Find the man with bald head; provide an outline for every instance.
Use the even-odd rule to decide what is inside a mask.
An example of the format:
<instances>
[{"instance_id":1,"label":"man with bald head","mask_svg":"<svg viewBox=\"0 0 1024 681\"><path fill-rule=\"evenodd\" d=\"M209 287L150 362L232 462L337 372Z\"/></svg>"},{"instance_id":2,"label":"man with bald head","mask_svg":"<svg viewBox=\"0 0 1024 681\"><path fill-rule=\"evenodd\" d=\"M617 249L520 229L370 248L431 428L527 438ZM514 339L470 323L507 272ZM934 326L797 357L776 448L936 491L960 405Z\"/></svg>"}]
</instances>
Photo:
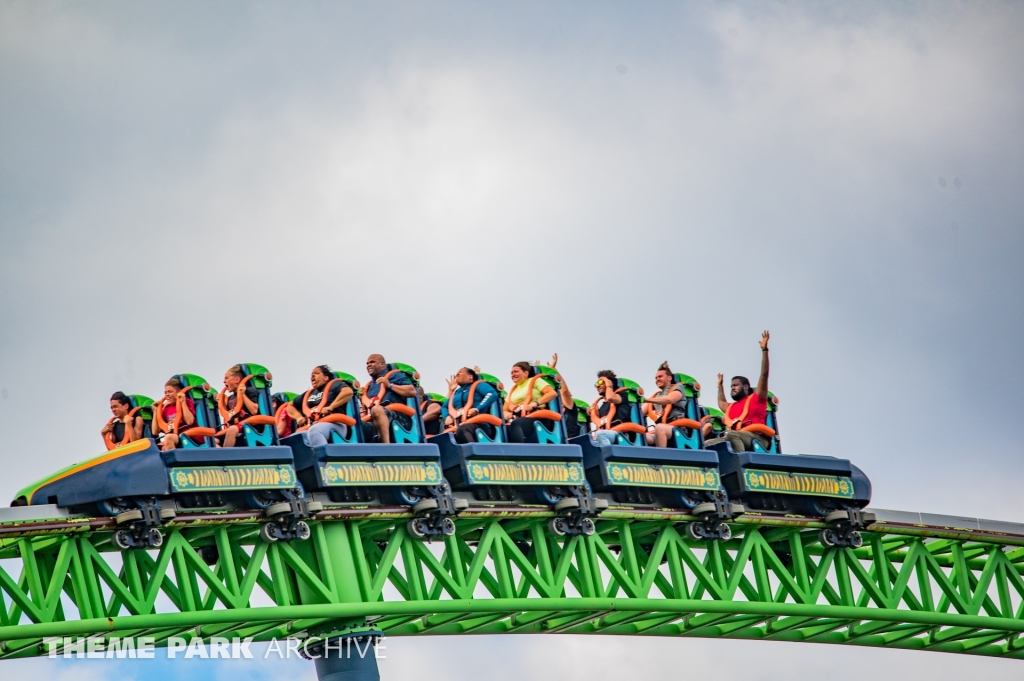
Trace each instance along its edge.
<instances>
[{"instance_id":1,"label":"man with bald head","mask_svg":"<svg viewBox=\"0 0 1024 681\"><path fill-rule=\"evenodd\" d=\"M403 428L410 431L412 426L411 417L385 409L388 404L399 403L404 404L405 400L415 395L416 389L404 372L389 368L383 356L379 354L371 354L366 361L367 371L371 379L363 391L361 398L363 405L371 420L363 423L364 440L371 442L376 436L380 443L389 444L391 435L390 422L397 420Z\"/></svg>"}]
</instances>

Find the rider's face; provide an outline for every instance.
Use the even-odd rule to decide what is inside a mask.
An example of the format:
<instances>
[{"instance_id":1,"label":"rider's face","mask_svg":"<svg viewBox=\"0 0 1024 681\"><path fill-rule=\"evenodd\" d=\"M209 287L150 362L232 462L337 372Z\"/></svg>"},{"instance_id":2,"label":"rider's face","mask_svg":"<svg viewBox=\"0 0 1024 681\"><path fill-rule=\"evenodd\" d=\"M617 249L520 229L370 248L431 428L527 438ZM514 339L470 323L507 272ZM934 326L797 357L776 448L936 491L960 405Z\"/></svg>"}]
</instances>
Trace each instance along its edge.
<instances>
[{"instance_id":1,"label":"rider's face","mask_svg":"<svg viewBox=\"0 0 1024 681\"><path fill-rule=\"evenodd\" d=\"M384 368L385 364L378 356L370 356L366 362L367 373L372 377L379 376Z\"/></svg>"},{"instance_id":2,"label":"rider's face","mask_svg":"<svg viewBox=\"0 0 1024 681\"><path fill-rule=\"evenodd\" d=\"M659 370L656 374L655 379L656 385L660 388L665 388L670 382L671 378L664 370Z\"/></svg>"},{"instance_id":3,"label":"rider's face","mask_svg":"<svg viewBox=\"0 0 1024 681\"><path fill-rule=\"evenodd\" d=\"M511 370L510 375L512 381L517 384L528 377L528 373L524 371L518 366L513 366Z\"/></svg>"},{"instance_id":4,"label":"rider's face","mask_svg":"<svg viewBox=\"0 0 1024 681\"><path fill-rule=\"evenodd\" d=\"M176 397L178 393L178 390L172 386L166 384L164 388L164 392L165 398L169 401L173 401Z\"/></svg>"},{"instance_id":5,"label":"rider's face","mask_svg":"<svg viewBox=\"0 0 1024 681\"><path fill-rule=\"evenodd\" d=\"M225 374L224 381L225 387L230 391L234 391L238 386L241 380L241 377L233 373L229 372Z\"/></svg>"},{"instance_id":6,"label":"rider's face","mask_svg":"<svg viewBox=\"0 0 1024 681\"><path fill-rule=\"evenodd\" d=\"M738 379L733 379L731 383L731 395L734 400L740 399L747 396L747 387Z\"/></svg>"},{"instance_id":7,"label":"rider's face","mask_svg":"<svg viewBox=\"0 0 1024 681\"><path fill-rule=\"evenodd\" d=\"M324 374L319 367L313 369L311 373L311 383L314 388L320 388L324 386L327 382L327 378Z\"/></svg>"},{"instance_id":8,"label":"rider's face","mask_svg":"<svg viewBox=\"0 0 1024 681\"><path fill-rule=\"evenodd\" d=\"M111 400L110 404L110 408L113 415L118 418L123 418L127 414L129 410L128 406L123 404L117 400Z\"/></svg>"},{"instance_id":9,"label":"rider's face","mask_svg":"<svg viewBox=\"0 0 1024 681\"><path fill-rule=\"evenodd\" d=\"M472 375L464 368L461 368L457 373L455 379L457 384L461 386L471 384L473 381Z\"/></svg>"}]
</instances>

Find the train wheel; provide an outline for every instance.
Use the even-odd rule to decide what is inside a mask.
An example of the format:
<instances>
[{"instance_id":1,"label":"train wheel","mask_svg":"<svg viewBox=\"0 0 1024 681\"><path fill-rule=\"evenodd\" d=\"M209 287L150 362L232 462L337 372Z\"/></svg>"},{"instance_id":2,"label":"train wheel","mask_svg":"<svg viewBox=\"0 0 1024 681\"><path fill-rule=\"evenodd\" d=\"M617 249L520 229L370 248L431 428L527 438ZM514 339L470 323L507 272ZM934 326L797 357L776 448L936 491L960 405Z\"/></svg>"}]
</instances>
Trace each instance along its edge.
<instances>
[{"instance_id":1,"label":"train wheel","mask_svg":"<svg viewBox=\"0 0 1024 681\"><path fill-rule=\"evenodd\" d=\"M554 505L566 496L558 488L537 486L533 488L534 494L538 501L543 504L550 505Z\"/></svg>"},{"instance_id":2,"label":"train wheel","mask_svg":"<svg viewBox=\"0 0 1024 681\"><path fill-rule=\"evenodd\" d=\"M596 526L592 518L584 518L581 522L580 529L583 535L588 536L592 536L596 531Z\"/></svg>"},{"instance_id":3,"label":"train wheel","mask_svg":"<svg viewBox=\"0 0 1024 681\"><path fill-rule=\"evenodd\" d=\"M115 521L119 525L143 520L143 514L141 510L137 509L132 509L122 512L116 516Z\"/></svg>"},{"instance_id":4,"label":"train wheel","mask_svg":"<svg viewBox=\"0 0 1024 681\"><path fill-rule=\"evenodd\" d=\"M834 548L838 543L838 537L834 529L829 528L819 531L819 541L824 548Z\"/></svg>"},{"instance_id":5,"label":"train wheel","mask_svg":"<svg viewBox=\"0 0 1024 681\"><path fill-rule=\"evenodd\" d=\"M454 521L450 518L446 517L441 520L439 527L440 526L441 533L445 536L454 536L456 532L456 527Z\"/></svg>"},{"instance_id":6,"label":"train wheel","mask_svg":"<svg viewBox=\"0 0 1024 681\"><path fill-rule=\"evenodd\" d=\"M108 517L115 517L122 513L131 509L130 502L121 496L113 499L98 501L96 505L100 515Z\"/></svg>"},{"instance_id":7,"label":"train wheel","mask_svg":"<svg viewBox=\"0 0 1024 681\"><path fill-rule=\"evenodd\" d=\"M259 534L261 539L268 543L272 543L278 541L278 537L276 536L275 529L269 522L261 526Z\"/></svg>"},{"instance_id":8,"label":"train wheel","mask_svg":"<svg viewBox=\"0 0 1024 681\"><path fill-rule=\"evenodd\" d=\"M157 528L151 528L148 533L148 547L153 548L158 548L163 545L164 538L163 533Z\"/></svg>"},{"instance_id":9,"label":"train wheel","mask_svg":"<svg viewBox=\"0 0 1024 681\"><path fill-rule=\"evenodd\" d=\"M720 523L718 530L718 534L719 538L723 541L729 541L732 537L732 532L731 528L728 524L724 523Z\"/></svg>"},{"instance_id":10,"label":"train wheel","mask_svg":"<svg viewBox=\"0 0 1024 681\"><path fill-rule=\"evenodd\" d=\"M555 536L560 537L565 536L568 531L568 524L565 518L559 517L551 519L548 524L549 531Z\"/></svg>"},{"instance_id":11,"label":"train wheel","mask_svg":"<svg viewBox=\"0 0 1024 681\"><path fill-rule=\"evenodd\" d=\"M392 495L397 503L402 505L413 506L423 499L425 495L420 492L417 488L411 487L396 487L391 489Z\"/></svg>"},{"instance_id":12,"label":"train wheel","mask_svg":"<svg viewBox=\"0 0 1024 681\"><path fill-rule=\"evenodd\" d=\"M300 540L308 540L311 535L311 530L308 524L304 521L297 521L295 528L296 534L296 538Z\"/></svg>"},{"instance_id":13,"label":"train wheel","mask_svg":"<svg viewBox=\"0 0 1024 681\"><path fill-rule=\"evenodd\" d=\"M287 502L282 502L280 503L276 503L265 508L265 515L268 517L272 517L291 512L291 505Z\"/></svg>"},{"instance_id":14,"label":"train wheel","mask_svg":"<svg viewBox=\"0 0 1024 681\"><path fill-rule=\"evenodd\" d=\"M133 543L130 533L126 530L122 530L115 531L113 538L114 543L120 550L126 550L132 547Z\"/></svg>"},{"instance_id":15,"label":"train wheel","mask_svg":"<svg viewBox=\"0 0 1024 681\"><path fill-rule=\"evenodd\" d=\"M280 501L280 497L273 491L267 490L251 490L245 492L245 500L250 508L265 509Z\"/></svg>"},{"instance_id":16,"label":"train wheel","mask_svg":"<svg viewBox=\"0 0 1024 681\"><path fill-rule=\"evenodd\" d=\"M851 532L849 537L850 545L854 548L860 548L863 544L863 539L861 533L855 530Z\"/></svg>"},{"instance_id":17,"label":"train wheel","mask_svg":"<svg viewBox=\"0 0 1024 681\"><path fill-rule=\"evenodd\" d=\"M671 496L673 502L681 508L688 510L692 510L697 505L706 500L706 496L699 492L690 490L675 490Z\"/></svg>"},{"instance_id":18,"label":"train wheel","mask_svg":"<svg viewBox=\"0 0 1024 681\"><path fill-rule=\"evenodd\" d=\"M422 518L415 518L408 521L406 527L409 534L414 537L420 539L425 538L429 532L429 525L426 519Z\"/></svg>"},{"instance_id":19,"label":"train wheel","mask_svg":"<svg viewBox=\"0 0 1024 681\"><path fill-rule=\"evenodd\" d=\"M686 534L689 539L696 541L700 541L705 539L703 525L697 521L686 524Z\"/></svg>"}]
</instances>

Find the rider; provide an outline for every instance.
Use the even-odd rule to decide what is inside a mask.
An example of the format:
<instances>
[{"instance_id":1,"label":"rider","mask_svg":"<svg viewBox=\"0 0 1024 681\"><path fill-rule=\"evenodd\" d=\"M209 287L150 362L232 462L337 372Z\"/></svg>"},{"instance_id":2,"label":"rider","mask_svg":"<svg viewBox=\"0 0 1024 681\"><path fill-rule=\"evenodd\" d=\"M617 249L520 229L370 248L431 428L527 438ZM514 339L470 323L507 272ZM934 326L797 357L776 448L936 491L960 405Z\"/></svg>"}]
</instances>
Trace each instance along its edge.
<instances>
[{"instance_id":1,"label":"rider","mask_svg":"<svg viewBox=\"0 0 1024 681\"><path fill-rule=\"evenodd\" d=\"M442 403L432 397L430 393L426 393L421 386L417 386L417 391L420 401L420 406L424 428L424 432L426 436L432 436L440 434L441 430L442 416Z\"/></svg>"},{"instance_id":2,"label":"rider","mask_svg":"<svg viewBox=\"0 0 1024 681\"><path fill-rule=\"evenodd\" d=\"M616 443L618 439L618 433L612 429L613 426L630 421L630 412L631 408L627 400L623 400L622 390L616 388L617 378L616 374L610 370L604 370L597 372L598 379L595 384L599 397L591 406L589 412L591 422L595 428L591 434L598 445L611 445Z\"/></svg>"},{"instance_id":3,"label":"rider","mask_svg":"<svg viewBox=\"0 0 1024 681\"><path fill-rule=\"evenodd\" d=\"M144 419L138 415L133 416L129 427L128 417L132 407L130 398L119 390L110 397L110 407L113 417L101 430L101 436L115 446L121 446L142 438L144 430Z\"/></svg>"},{"instance_id":4,"label":"rider","mask_svg":"<svg viewBox=\"0 0 1024 681\"><path fill-rule=\"evenodd\" d=\"M504 414L508 427L509 440L513 443L538 442L533 419L527 418L528 414L541 408L556 398L557 393L547 380L533 377L534 369L528 362L522 361L513 365L510 375L513 385L504 404Z\"/></svg>"},{"instance_id":5,"label":"rider","mask_svg":"<svg viewBox=\"0 0 1024 681\"><path fill-rule=\"evenodd\" d=\"M557 378L559 385L559 392L563 408L563 413L566 430L566 436L570 439L578 436L581 432L581 427L580 423L581 413L580 407L576 405L575 401L567 384L562 375L558 375ZM546 365L555 370L558 360L558 353L553 353L552 358Z\"/></svg>"},{"instance_id":6,"label":"rider","mask_svg":"<svg viewBox=\"0 0 1024 681\"><path fill-rule=\"evenodd\" d=\"M354 394L353 388L343 381L338 380L327 364L314 367L311 373L311 389L304 394L295 397L286 408L287 413L295 422L297 427L301 427L309 423L308 438L310 446L317 446L329 444L331 432L336 432L344 439L348 434L348 426L341 423L319 422L319 419L336 411L346 404ZM325 388L327 393L325 401L324 396Z\"/></svg>"},{"instance_id":7,"label":"rider","mask_svg":"<svg viewBox=\"0 0 1024 681\"><path fill-rule=\"evenodd\" d=\"M766 451L772 446L770 440L761 434L739 430L753 424L766 425L767 409L769 364L768 343L770 335L766 329L759 343L762 351L761 371L756 389L752 391L749 380L742 376L734 376L731 381L731 395L735 402L730 403L725 399L722 374L718 374L718 401L720 409L725 413L728 430L724 437L710 440L705 444L710 445L728 441L736 452L752 451L755 438Z\"/></svg>"},{"instance_id":8,"label":"rider","mask_svg":"<svg viewBox=\"0 0 1024 681\"><path fill-rule=\"evenodd\" d=\"M449 396L442 409L442 415L446 426L455 428L456 443L465 444L476 442L476 429L480 429L493 441L496 435L495 426L488 423L465 423L465 421L487 411L499 396L497 391L490 383L481 380L476 370L463 366L455 375L451 385ZM468 404L471 398L473 404Z\"/></svg>"},{"instance_id":9,"label":"rider","mask_svg":"<svg viewBox=\"0 0 1024 681\"><path fill-rule=\"evenodd\" d=\"M185 432L195 424L195 404L193 399L182 392L185 386L178 378L172 377L165 384L163 399L154 405L153 431L159 442L162 450L167 450L176 448L180 441L179 434ZM174 424L181 418L177 430Z\"/></svg>"},{"instance_id":10,"label":"rider","mask_svg":"<svg viewBox=\"0 0 1024 681\"><path fill-rule=\"evenodd\" d=\"M241 430L241 422L247 418L259 413L259 393L257 389L247 382L241 396L241 404L239 404L239 387L245 375L240 365L234 365L227 370L224 377L224 388L225 402L222 406L225 430L222 443L222 447L234 447Z\"/></svg>"},{"instance_id":11,"label":"rider","mask_svg":"<svg viewBox=\"0 0 1024 681\"><path fill-rule=\"evenodd\" d=\"M366 387L361 396L362 403L366 410L368 421L363 421L363 430L366 441L371 441L376 436L382 444L390 444L390 421L398 421L401 426L407 430L411 430L412 424L410 416L386 409L389 404L404 404L405 400L416 395L416 389L404 372L390 368L381 354L371 354L366 361L367 371L372 380Z\"/></svg>"},{"instance_id":12,"label":"rider","mask_svg":"<svg viewBox=\"0 0 1024 681\"><path fill-rule=\"evenodd\" d=\"M653 432L647 432L647 444L659 447L667 447L669 439L672 435L673 427L668 424L672 421L686 417L684 394L682 386L674 382L674 376L666 360L657 369L655 379L658 392L646 398L643 408L645 415L655 423ZM668 408L668 414L664 413Z\"/></svg>"}]
</instances>

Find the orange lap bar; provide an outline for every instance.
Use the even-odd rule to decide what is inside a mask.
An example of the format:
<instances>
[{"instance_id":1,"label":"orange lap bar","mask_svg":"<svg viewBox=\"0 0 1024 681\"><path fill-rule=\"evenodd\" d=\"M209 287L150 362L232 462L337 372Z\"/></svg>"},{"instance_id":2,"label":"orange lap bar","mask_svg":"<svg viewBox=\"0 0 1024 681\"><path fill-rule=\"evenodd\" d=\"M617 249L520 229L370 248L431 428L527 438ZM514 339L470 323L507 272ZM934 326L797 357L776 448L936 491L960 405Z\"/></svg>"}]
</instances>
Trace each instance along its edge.
<instances>
[{"instance_id":1,"label":"orange lap bar","mask_svg":"<svg viewBox=\"0 0 1024 681\"><path fill-rule=\"evenodd\" d=\"M770 438L774 438L776 434L775 430L763 424L751 424L740 429L743 432L749 432Z\"/></svg>"},{"instance_id":2,"label":"orange lap bar","mask_svg":"<svg viewBox=\"0 0 1024 681\"><path fill-rule=\"evenodd\" d=\"M679 428L697 429L701 427L701 423L687 418L680 418L682 419L677 419L668 423L668 425Z\"/></svg>"},{"instance_id":3,"label":"orange lap bar","mask_svg":"<svg viewBox=\"0 0 1024 681\"><path fill-rule=\"evenodd\" d=\"M501 419L491 414L480 414L464 421L463 424L477 424L479 423L488 424L499 428L503 423Z\"/></svg>"},{"instance_id":4,"label":"orange lap bar","mask_svg":"<svg viewBox=\"0 0 1024 681\"><path fill-rule=\"evenodd\" d=\"M407 405L398 403L385 404L385 408L390 411L411 417L415 415L416 411Z\"/></svg>"},{"instance_id":5,"label":"orange lap bar","mask_svg":"<svg viewBox=\"0 0 1024 681\"><path fill-rule=\"evenodd\" d=\"M612 427L611 430L615 432L647 433L647 429L642 425L634 423L622 423Z\"/></svg>"},{"instance_id":6,"label":"orange lap bar","mask_svg":"<svg viewBox=\"0 0 1024 681\"><path fill-rule=\"evenodd\" d=\"M356 424L356 420L344 414L330 414L320 418L317 422L322 423L339 423L350 427Z\"/></svg>"},{"instance_id":7,"label":"orange lap bar","mask_svg":"<svg viewBox=\"0 0 1024 681\"><path fill-rule=\"evenodd\" d=\"M551 420L552 421L557 421L561 420L561 415L551 410L536 410L526 415L527 418Z\"/></svg>"}]
</instances>

